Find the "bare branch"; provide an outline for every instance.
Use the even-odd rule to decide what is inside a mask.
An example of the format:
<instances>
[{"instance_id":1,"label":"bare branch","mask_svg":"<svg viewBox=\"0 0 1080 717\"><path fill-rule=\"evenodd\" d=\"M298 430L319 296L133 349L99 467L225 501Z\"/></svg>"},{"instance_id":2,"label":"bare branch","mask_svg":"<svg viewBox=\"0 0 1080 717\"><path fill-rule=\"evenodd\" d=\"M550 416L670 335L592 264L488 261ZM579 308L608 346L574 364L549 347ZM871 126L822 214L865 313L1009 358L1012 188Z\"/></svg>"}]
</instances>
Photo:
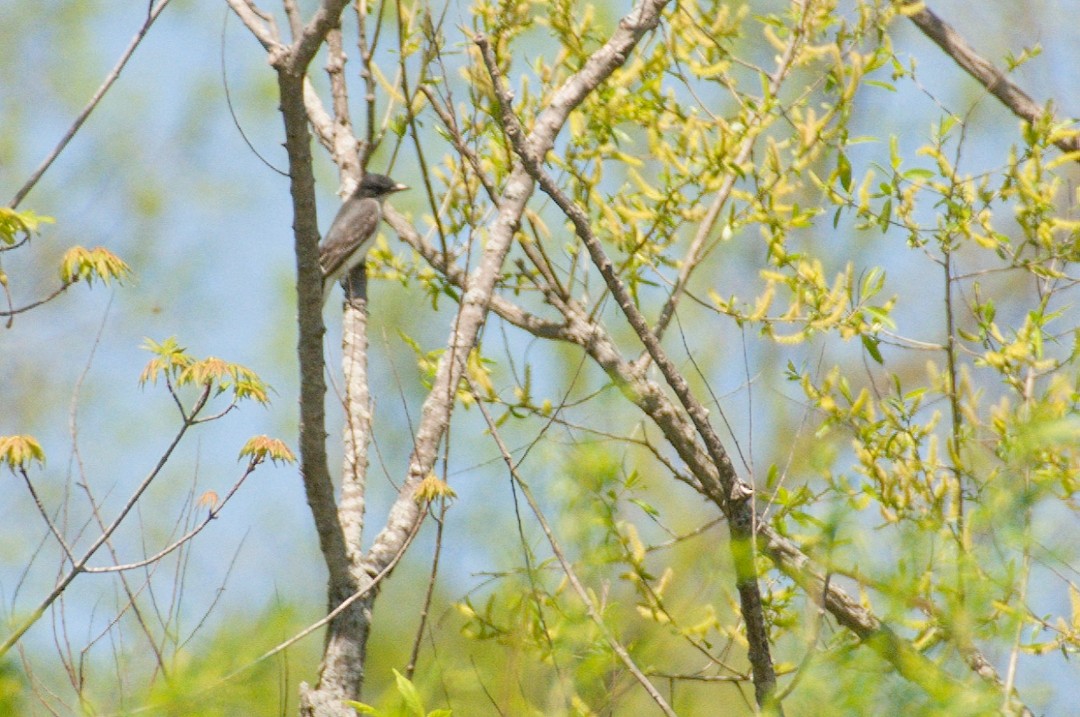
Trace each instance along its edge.
<instances>
[{"instance_id":1,"label":"bare branch","mask_svg":"<svg viewBox=\"0 0 1080 717\"><path fill-rule=\"evenodd\" d=\"M357 141L355 137L349 109L348 90L344 72L346 60L340 28L335 28L327 34L327 43L329 54L326 68L330 81L333 111L334 117L332 127L333 146L331 148L332 157L339 170L342 187L345 193L350 193L360 178L362 168L359 162Z\"/></svg>"},{"instance_id":2,"label":"bare branch","mask_svg":"<svg viewBox=\"0 0 1080 717\"><path fill-rule=\"evenodd\" d=\"M252 458L241 475L234 483L219 502L210 509L204 519L186 533L151 556L135 562L101 567L87 567L82 570L86 573L106 573L121 572L143 567L157 562L187 543L206 528L210 522L218 517L226 505L252 473L261 461Z\"/></svg>"},{"instance_id":3,"label":"bare branch","mask_svg":"<svg viewBox=\"0 0 1080 717\"><path fill-rule=\"evenodd\" d=\"M464 292L468 287L468 277L464 269L415 231L411 223L388 205L384 209L384 218L398 234L400 238L421 255L425 261L442 273L445 279ZM543 338L572 341L573 337L569 334L565 323L547 320L529 312L498 294L492 294L490 306L491 310L506 321L527 331L533 335Z\"/></svg>"},{"instance_id":4,"label":"bare branch","mask_svg":"<svg viewBox=\"0 0 1080 717\"><path fill-rule=\"evenodd\" d=\"M292 40L294 41L299 37L303 30L303 24L301 15L296 0L283 0L282 4L288 21Z\"/></svg>"},{"instance_id":5,"label":"bare branch","mask_svg":"<svg viewBox=\"0 0 1080 717\"><path fill-rule=\"evenodd\" d=\"M61 286L46 296L38 300L29 303L20 307L13 307L8 310L0 311L0 316L6 316L10 317L7 323L8 328L10 328L15 315L29 311L48 302L53 300L68 290L75 282L73 281L68 281L61 284ZM5 283L5 291L7 287Z\"/></svg>"},{"instance_id":6,"label":"bare branch","mask_svg":"<svg viewBox=\"0 0 1080 717\"><path fill-rule=\"evenodd\" d=\"M157 5L152 5L144 22L125 50L116 64L58 143L9 202L8 207L14 210L32 189L79 130L88 117L101 101L106 93L119 77L121 72L153 24L170 1L160 0Z\"/></svg>"},{"instance_id":7,"label":"bare branch","mask_svg":"<svg viewBox=\"0 0 1080 717\"><path fill-rule=\"evenodd\" d=\"M932 11L920 0L909 0L903 10L917 27L970 75L974 78L1018 117L1033 125L1044 119L1049 110L1039 105L990 62L978 54L956 30ZM1080 134L1073 133L1054 140L1054 144L1065 153L1080 152ZM1057 125L1058 119L1051 119Z\"/></svg>"},{"instance_id":8,"label":"bare branch","mask_svg":"<svg viewBox=\"0 0 1080 717\"><path fill-rule=\"evenodd\" d=\"M74 564L76 561L73 551L56 525L48 514L37 493L29 476L27 470L21 466L17 472L21 475L39 513L44 520L48 528L61 547L67 560Z\"/></svg>"},{"instance_id":9,"label":"bare branch","mask_svg":"<svg viewBox=\"0 0 1080 717\"><path fill-rule=\"evenodd\" d=\"M81 573L86 571L86 564L119 527L132 509L154 480L159 475L191 425L191 421L184 421L168 446L159 458L157 464L141 482L122 507L113 521L94 541L78 560L73 561L72 567L59 579L53 589L12 633L9 637L0 644L0 659L19 641L23 635L63 593L69 584ZM209 396L211 387L206 385L191 415L197 415Z\"/></svg>"},{"instance_id":10,"label":"bare branch","mask_svg":"<svg viewBox=\"0 0 1080 717\"><path fill-rule=\"evenodd\" d=\"M269 53L276 53L280 51L282 44L273 16L259 9L252 0L225 0L238 17Z\"/></svg>"}]
</instances>

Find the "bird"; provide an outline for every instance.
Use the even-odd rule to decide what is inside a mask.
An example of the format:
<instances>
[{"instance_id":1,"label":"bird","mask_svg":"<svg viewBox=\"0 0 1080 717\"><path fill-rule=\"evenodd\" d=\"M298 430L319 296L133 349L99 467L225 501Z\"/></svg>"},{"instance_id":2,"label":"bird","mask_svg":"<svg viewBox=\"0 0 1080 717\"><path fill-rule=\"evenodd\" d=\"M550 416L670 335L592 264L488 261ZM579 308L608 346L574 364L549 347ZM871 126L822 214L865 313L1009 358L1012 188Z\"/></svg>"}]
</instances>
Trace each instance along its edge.
<instances>
[{"instance_id":1,"label":"bird","mask_svg":"<svg viewBox=\"0 0 1080 717\"><path fill-rule=\"evenodd\" d=\"M382 202L388 195L410 188L384 175L375 173L366 173L356 189L342 205L319 247L319 261L323 277L322 302L324 306L334 283L344 278L355 267L364 261L371 240L376 234L382 215Z\"/></svg>"}]
</instances>

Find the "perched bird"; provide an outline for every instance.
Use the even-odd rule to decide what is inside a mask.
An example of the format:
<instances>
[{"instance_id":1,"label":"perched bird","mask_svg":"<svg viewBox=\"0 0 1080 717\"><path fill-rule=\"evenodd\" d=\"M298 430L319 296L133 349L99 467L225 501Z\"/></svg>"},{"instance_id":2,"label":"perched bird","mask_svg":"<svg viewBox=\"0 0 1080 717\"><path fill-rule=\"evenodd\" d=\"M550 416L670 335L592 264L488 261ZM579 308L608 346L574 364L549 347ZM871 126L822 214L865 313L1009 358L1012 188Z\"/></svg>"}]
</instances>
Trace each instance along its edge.
<instances>
[{"instance_id":1,"label":"perched bird","mask_svg":"<svg viewBox=\"0 0 1080 717\"><path fill-rule=\"evenodd\" d=\"M409 188L382 174L366 173L355 191L342 205L320 245L319 261L323 276L323 306L334 283L340 280L365 259L369 243L376 233L382 216L382 201L387 195Z\"/></svg>"}]
</instances>

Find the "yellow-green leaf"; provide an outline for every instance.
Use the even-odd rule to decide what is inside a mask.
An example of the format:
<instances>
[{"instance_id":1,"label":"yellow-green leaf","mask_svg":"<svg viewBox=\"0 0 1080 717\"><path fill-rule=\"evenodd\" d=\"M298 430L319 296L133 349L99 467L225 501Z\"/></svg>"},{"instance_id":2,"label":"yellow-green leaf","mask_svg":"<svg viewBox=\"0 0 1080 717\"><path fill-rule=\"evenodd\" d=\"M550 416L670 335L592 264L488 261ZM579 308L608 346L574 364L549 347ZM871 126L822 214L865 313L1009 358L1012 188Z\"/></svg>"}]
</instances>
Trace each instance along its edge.
<instances>
[{"instance_id":1,"label":"yellow-green leaf","mask_svg":"<svg viewBox=\"0 0 1080 717\"><path fill-rule=\"evenodd\" d=\"M241 459L248 455L256 463L260 463L268 458L276 464L280 461L284 463L296 463L296 457L283 441L269 437L265 435L261 435L250 438L242 448L239 455Z\"/></svg>"},{"instance_id":2,"label":"yellow-green leaf","mask_svg":"<svg viewBox=\"0 0 1080 717\"><path fill-rule=\"evenodd\" d=\"M83 279L91 286L95 278L99 279L107 286L113 278L120 284L124 278L131 276L131 269L123 260L102 247L97 247L91 250L78 246L68 249L62 260L60 271L61 279L66 283L72 283Z\"/></svg>"},{"instance_id":3,"label":"yellow-green leaf","mask_svg":"<svg viewBox=\"0 0 1080 717\"><path fill-rule=\"evenodd\" d=\"M8 245L15 244L17 234L22 234L27 237L36 232L42 223L53 223L55 219L45 216L38 216L32 211L17 212L9 207L0 207L0 242Z\"/></svg>"},{"instance_id":4,"label":"yellow-green leaf","mask_svg":"<svg viewBox=\"0 0 1080 717\"><path fill-rule=\"evenodd\" d=\"M37 440L32 436L23 434L12 436L0 436L0 463L5 463L12 469L24 469L32 461L37 461L40 465L44 465L45 457L43 450Z\"/></svg>"}]
</instances>

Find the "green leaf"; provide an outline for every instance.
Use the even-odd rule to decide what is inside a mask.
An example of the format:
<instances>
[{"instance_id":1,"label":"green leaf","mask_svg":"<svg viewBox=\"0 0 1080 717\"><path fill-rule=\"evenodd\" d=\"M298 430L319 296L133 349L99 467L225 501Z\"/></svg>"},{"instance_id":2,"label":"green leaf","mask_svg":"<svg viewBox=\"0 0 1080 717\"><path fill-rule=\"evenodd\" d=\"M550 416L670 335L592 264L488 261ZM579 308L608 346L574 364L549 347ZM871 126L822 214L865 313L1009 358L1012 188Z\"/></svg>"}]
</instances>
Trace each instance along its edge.
<instances>
[{"instance_id":1,"label":"green leaf","mask_svg":"<svg viewBox=\"0 0 1080 717\"><path fill-rule=\"evenodd\" d=\"M914 168L904 171L901 175L903 179L911 181L918 179L921 180L929 179L934 177L935 173L929 169L919 168Z\"/></svg>"},{"instance_id":2,"label":"green leaf","mask_svg":"<svg viewBox=\"0 0 1080 717\"><path fill-rule=\"evenodd\" d=\"M637 498L631 498L630 502L636 505L640 508L647 514L652 517L658 517L660 514L656 508L642 500Z\"/></svg>"},{"instance_id":3,"label":"green leaf","mask_svg":"<svg viewBox=\"0 0 1080 717\"><path fill-rule=\"evenodd\" d=\"M403 676L395 669L393 673L395 677L397 690L402 697L409 711L417 717L425 717L425 713L420 695L413 683Z\"/></svg>"},{"instance_id":4,"label":"green leaf","mask_svg":"<svg viewBox=\"0 0 1080 717\"><path fill-rule=\"evenodd\" d=\"M877 87L893 92L897 91L896 87L890 83L882 81L874 80L864 80L863 84Z\"/></svg>"},{"instance_id":5,"label":"green leaf","mask_svg":"<svg viewBox=\"0 0 1080 717\"><path fill-rule=\"evenodd\" d=\"M888 198L884 203L878 217L878 223L883 233L887 231L891 219L892 209L892 199Z\"/></svg>"},{"instance_id":6,"label":"green leaf","mask_svg":"<svg viewBox=\"0 0 1080 717\"><path fill-rule=\"evenodd\" d=\"M40 223L54 223L54 218L36 215L33 211L17 212L7 207L0 207L0 242L10 245L15 243L17 234L22 234L28 239L32 233L37 233Z\"/></svg>"},{"instance_id":7,"label":"green leaf","mask_svg":"<svg viewBox=\"0 0 1080 717\"><path fill-rule=\"evenodd\" d=\"M852 185L851 165L845 153L840 150L837 160L837 173L842 186L846 192L850 192Z\"/></svg>"},{"instance_id":8,"label":"green leaf","mask_svg":"<svg viewBox=\"0 0 1080 717\"><path fill-rule=\"evenodd\" d=\"M883 365L883 359L878 348L880 341L870 336L864 335L860 337L864 347L873 360L880 365Z\"/></svg>"}]
</instances>

